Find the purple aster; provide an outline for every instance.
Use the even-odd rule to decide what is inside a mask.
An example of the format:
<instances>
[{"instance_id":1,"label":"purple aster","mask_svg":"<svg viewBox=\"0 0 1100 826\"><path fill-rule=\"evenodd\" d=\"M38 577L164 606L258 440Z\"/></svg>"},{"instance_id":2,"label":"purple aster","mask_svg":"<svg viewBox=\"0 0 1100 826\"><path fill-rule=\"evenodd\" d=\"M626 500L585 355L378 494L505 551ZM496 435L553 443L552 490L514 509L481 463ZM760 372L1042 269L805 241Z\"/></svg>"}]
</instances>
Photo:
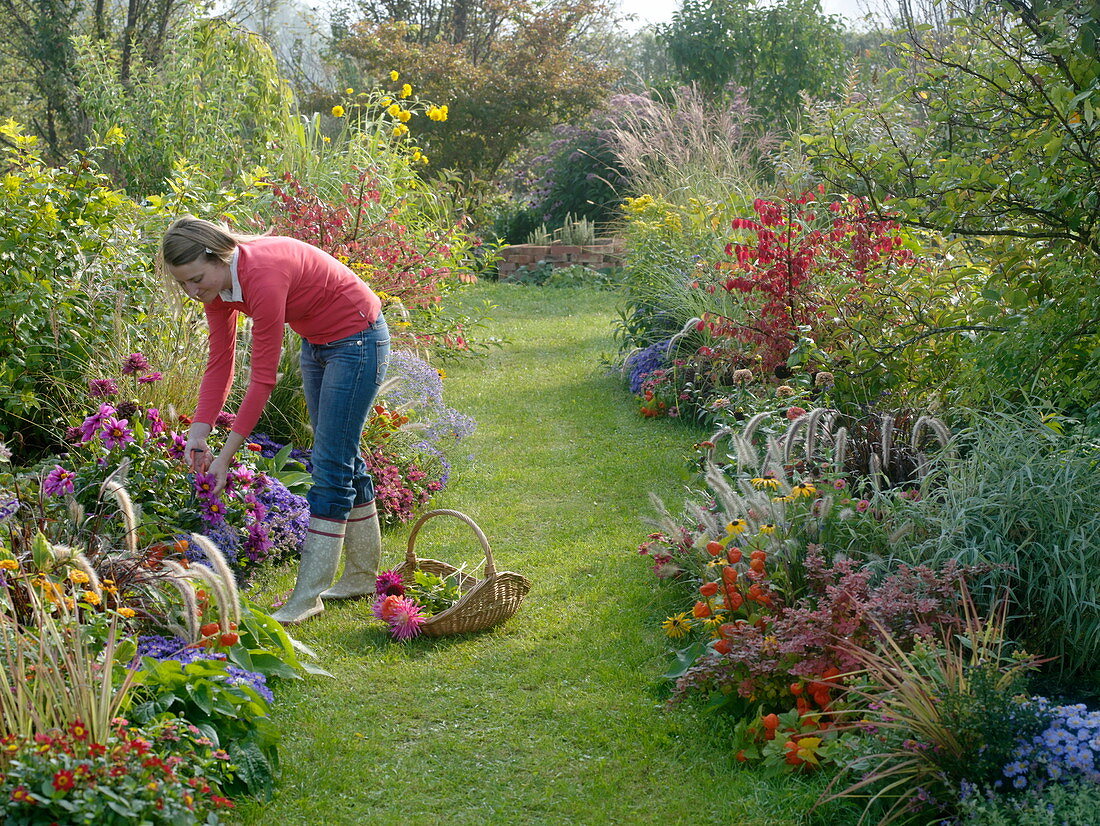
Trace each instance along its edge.
<instances>
[{"instance_id":1,"label":"purple aster","mask_svg":"<svg viewBox=\"0 0 1100 826\"><path fill-rule=\"evenodd\" d=\"M122 373L126 375L131 375L135 373L147 371L150 365L146 357L141 352L136 352L130 354L126 360L122 369Z\"/></svg>"},{"instance_id":2,"label":"purple aster","mask_svg":"<svg viewBox=\"0 0 1100 826\"><path fill-rule=\"evenodd\" d=\"M167 431L167 428L161 416L158 408L149 408L146 413L146 420L150 422L151 428L151 435L158 435Z\"/></svg>"},{"instance_id":3,"label":"purple aster","mask_svg":"<svg viewBox=\"0 0 1100 826\"><path fill-rule=\"evenodd\" d=\"M134 441L133 432L128 426L128 419L118 419L112 416L103 421L100 435L105 445L109 450Z\"/></svg>"},{"instance_id":4,"label":"purple aster","mask_svg":"<svg viewBox=\"0 0 1100 826\"><path fill-rule=\"evenodd\" d=\"M114 415L116 410L112 405L104 403L100 405L99 411L87 417L79 428L80 443L85 443L92 440L100 429L103 422Z\"/></svg>"},{"instance_id":5,"label":"purple aster","mask_svg":"<svg viewBox=\"0 0 1100 826\"><path fill-rule=\"evenodd\" d=\"M215 497L214 491L217 484L217 477L212 473L195 473L193 482L194 488L200 499L209 499Z\"/></svg>"},{"instance_id":6,"label":"purple aster","mask_svg":"<svg viewBox=\"0 0 1100 826\"><path fill-rule=\"evenodd\" d=\"M89 395L94 398L97 397L108 397L118 395L118 388L116 383L111 379L96 379L89 381Z\"/></svg>"},{"instance_id":7,"label":"purple aster","mask_svg":"<svg viewBox=\"0 0 1100 826\"><path fill-rule=\"evenodd\" d=\"M56 465L44 479L42 487L45 494L49 496L59 496L74 493L74 480L76 476L75 472L64 469L61 465Z\"/></svg>"},{"instance_id":8,"label":"purple aster","mask_svg":"<svg viewBox=\"0 0 1100 826\"><path fill-rule=\"evenodd\" d=\"M226 507L219 499L213 498L201 499L199 505L201 518L205 521L214 525L220 524L225 521Z\"/></svg>"},{"instance_id":9,"label":"purple aster","mask_svg":"<svg viewBox=\"0 0 1100 826\"><path fill-rule=\"evenodd\" d=\"M163 374L158 371L138 378L138 382L142 384L150 384L159 381L163 378Z\"/></svg>"},{"instance_id":10,"label":"purple aster","mask_svg":"<svg viewBox=\"0 0 1100 826\"><path fill-rule=\"evenodd\" d=\"M256 476L251 469L246 466L240 465L230 471L227 478L227 489L232 490L248 490L251 486Z\"/></svg>"},{"instance_id":11,"label":"purple aster","mask_svg":"<svg viewBox=\"0 0 1100 826\"><path fill-rule=\"evenodd\" d=\"M186 438L183 436L173 431L171 434L171 442L167 447L167 452L170 457L176 459L182 459L184 455L184 451L186 446Z\"/></svg>"}]
</instances>

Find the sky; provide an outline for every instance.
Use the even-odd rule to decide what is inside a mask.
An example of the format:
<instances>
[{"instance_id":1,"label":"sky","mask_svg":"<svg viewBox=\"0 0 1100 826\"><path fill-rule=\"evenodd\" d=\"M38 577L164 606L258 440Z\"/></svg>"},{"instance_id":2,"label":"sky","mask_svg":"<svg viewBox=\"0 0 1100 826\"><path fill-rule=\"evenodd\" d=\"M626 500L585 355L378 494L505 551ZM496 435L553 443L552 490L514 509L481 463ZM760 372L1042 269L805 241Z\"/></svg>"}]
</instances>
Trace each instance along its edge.
<instances>
[{"instance_id":1,"label":"sky","mask_svg":"<svg viewBox=\"0 0 1100 826\"><path fill-rule=\"evenodd\" d=\"M631 26L635 28L648 24L666 23L670 21L673 13L680 6L680 0L619 0L619 4L624 13L635 14L638 18ZM856 18L862 15L868 4L867 0L822 0L822 6L825 14L838 14L851 18Z\"/></svg>"}]
</instances>

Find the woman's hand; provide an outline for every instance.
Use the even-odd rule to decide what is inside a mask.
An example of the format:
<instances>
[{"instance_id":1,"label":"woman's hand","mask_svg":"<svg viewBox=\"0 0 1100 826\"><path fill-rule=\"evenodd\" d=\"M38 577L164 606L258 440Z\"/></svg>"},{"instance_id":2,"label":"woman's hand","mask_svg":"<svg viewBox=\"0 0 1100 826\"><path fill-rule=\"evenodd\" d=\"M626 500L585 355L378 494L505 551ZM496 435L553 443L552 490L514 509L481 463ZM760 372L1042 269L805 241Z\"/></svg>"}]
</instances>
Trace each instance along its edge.
<instances>
[{"instance_id":1,"label":"woman's hand","mask_svg":"<svg viewBox=\"0 0 1100 826\"><path fill-rule=\"evenodd\" d=\"M206 472L214 458L204 437L189 436L184 451L184 463L195 473Z\"/></svg>"},{"instance_id":2,"label":"woman's hand","mask_svg":"<svg viewBox=\"0 0 1100 826\"><path fill-rule=\"evenodd\" d=\"M214 496L220 495L226 487L229 468L232 461L232 456L219 455L208 466L207 473L213 475L216 480L213 491Z\"/></svg>"}]
</instances>

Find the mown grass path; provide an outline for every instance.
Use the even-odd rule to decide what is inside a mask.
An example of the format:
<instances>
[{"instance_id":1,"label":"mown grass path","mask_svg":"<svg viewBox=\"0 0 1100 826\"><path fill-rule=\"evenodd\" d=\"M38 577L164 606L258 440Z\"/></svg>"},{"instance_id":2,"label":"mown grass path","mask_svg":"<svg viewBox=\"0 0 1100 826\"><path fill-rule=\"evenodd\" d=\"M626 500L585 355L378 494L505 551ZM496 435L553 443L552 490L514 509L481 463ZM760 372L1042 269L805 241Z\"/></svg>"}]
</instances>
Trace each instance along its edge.
<instances>
[{"instance_id":1,"label":"mown grass path","mask_svg":"<svg viewBox=\"0 0 1100 826\"><path fill-rule=\"evenodd\" d=\"M532 580L532 590L516 618L492 632L464 638L390 643L363 603L338 608L299 629L297 635L317 650L335 679L316 678L279 687L275 717L284 734L282 779L272 802L243 805L234 818L247 824L720 824L731 826L798 823L815 795L792 778L770 782L738 769L712 723L687 710L665 711L660 685L666 643L656 626L664 608L647 566L632 552L646 532L650 490L673 496L680 487L685 450L703 435L672 421L642 421L618 379L599 364L613 349L614 294L578 289L546 289L488 284L477 287L472 298L496 303L492 333L509 341L486 358L447 368L447 400L479 421L450 484L436 505L468 512L486 531L501 569L518 571ZM481 555L466 526L442 516L427 523L416 546L421 555L476 565ZM385 536L384 568L402 559L406 531ZM287 573L274 586L289 587Z\"/></svg>"}]
</instances>

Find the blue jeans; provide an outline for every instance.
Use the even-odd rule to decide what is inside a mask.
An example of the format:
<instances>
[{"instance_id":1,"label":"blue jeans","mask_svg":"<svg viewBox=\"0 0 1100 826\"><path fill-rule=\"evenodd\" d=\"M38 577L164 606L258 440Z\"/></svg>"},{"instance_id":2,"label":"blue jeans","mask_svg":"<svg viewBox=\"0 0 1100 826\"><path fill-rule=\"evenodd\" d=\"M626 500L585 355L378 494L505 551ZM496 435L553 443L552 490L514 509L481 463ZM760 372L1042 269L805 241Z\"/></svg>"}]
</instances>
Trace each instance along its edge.
<instances>
[{"instance_id":1,"label":"blue jeans","mask_svg":"<svg viewBox=\"0 0 1100 826\"><path fill-rule=\"evenodd\" d=\"M311 515L334 520L345 520L353 507L375 499L374 485L361 454L361 436L379 387L384 380L388 364L390 344L387 324L381 314L373 325L357 334L323 345L314 345L303 339L301 348L300 363L304 392L314 436L313 455L313 484L307 495Z\"/></svg>"}]
</instances>

